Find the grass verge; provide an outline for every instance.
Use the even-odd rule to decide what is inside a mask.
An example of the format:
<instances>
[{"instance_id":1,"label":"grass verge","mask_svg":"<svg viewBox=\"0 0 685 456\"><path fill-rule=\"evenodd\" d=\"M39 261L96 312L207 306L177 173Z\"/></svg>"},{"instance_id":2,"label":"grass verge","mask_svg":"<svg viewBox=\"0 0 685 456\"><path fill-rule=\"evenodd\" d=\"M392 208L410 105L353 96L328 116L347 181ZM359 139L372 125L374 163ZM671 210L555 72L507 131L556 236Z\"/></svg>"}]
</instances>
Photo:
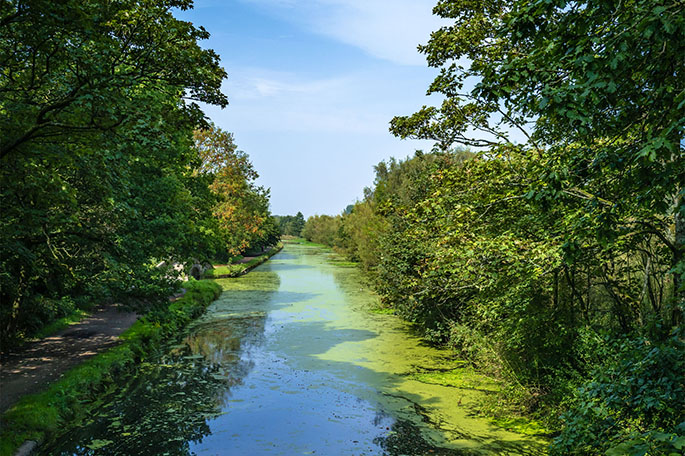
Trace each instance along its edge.
<instances>
[{"instance_id":1,"label":"grass verge","mask_svg":"<svg viewBox=\"0 0 685 456\"><path fill-rule=\"evenodd\" d=\"M121 344L86 361L69 371L58 381L54 383L44 392L26 396L4 413L0 420L0 456L11 456L25 440L41 441L48 435L63 427L68 423L76 423L92 409L97 407L97 398L101 393L118 384L117 380L136 371L138 364L143 360L167 338L179 333L179 330L201 314L208 305L220 295L222 287L211 281L190 281L185 284L186 293L183 297L172 303L165 312L160 312L141 318L120 336Z\"/></svg>"},{"instance_id":2,"label":"grass verge","mask_svg":"<svg viewBox=\"0 0 685 456\"><path fill-rule=\"evenodd\" d=\"M280 251L283 247L283 243L279 243L263 254L245 263L232 264L215 267L205 272L204 276L209 279L237 277L249 271L259 265L267 261L271 257Z\"/></svg>"}]
</instances>

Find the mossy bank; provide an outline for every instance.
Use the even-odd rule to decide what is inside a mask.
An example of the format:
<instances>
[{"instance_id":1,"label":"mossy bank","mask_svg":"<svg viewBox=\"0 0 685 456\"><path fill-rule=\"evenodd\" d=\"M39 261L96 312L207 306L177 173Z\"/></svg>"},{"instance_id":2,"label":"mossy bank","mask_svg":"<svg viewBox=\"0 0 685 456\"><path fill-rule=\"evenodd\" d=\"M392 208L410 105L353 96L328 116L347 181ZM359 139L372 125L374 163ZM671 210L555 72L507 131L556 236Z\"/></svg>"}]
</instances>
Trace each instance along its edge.
<instances>
[{"instance_id":1,"label":"mossy bank","mask_svg":"<svg viewBox=\"0 0 685 456\"><path fill-rule=\"evenodd\" d=\"M184 285L187 291L183 297L170 304L166 312L158 312L141 318L130 328L120 336L121 344L86 361L68 372L44 392L26 396L7 411L0 419L0 456L11 456L26 440L41 441L60 428L77 423L90 411L98 407L98 400L104 392L117 387L122 378L135 372L140 364L166 340L177 334L188 323L202 314L208 305L221 294L221 286L212 281L197 281L191 280Z\"/></svg>"}]
</instances>

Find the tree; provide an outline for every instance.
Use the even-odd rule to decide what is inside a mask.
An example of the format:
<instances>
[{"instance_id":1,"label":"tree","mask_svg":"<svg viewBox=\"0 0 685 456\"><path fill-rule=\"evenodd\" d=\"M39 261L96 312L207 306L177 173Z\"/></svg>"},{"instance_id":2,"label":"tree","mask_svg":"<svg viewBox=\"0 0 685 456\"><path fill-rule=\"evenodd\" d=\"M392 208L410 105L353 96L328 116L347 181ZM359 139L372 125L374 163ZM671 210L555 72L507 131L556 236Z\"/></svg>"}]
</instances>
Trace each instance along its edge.
<instances>
[{"instance_id":1,"label":"tree","mask_svg":"<svg viewBox=\"0 0 685 456\"><path fill-rule=\"evenodd\" d=\"M209 128L195 131L195 147L202 163L197 173L207 177L210 181L209 187L217 199L212 209L220 228L223 245L221 247L233 255L243 252L253 245L262 247L266 241L271 243L275 236L275 223L270 220L269 203L269 191L253 183L258 176L245 152L238 150L231 134L210 123Z\"/></svg>"},{"instance_id":2,"label":"tree","mask_svg":"<svg viewBox=\"0 0 685 456\"><path fill-rule=\"evenodd\" d=\"M685 164L683 149L685 98L683 70L685 61L685 6L678 0L604 1L531 0L476 2L465 0L440 0L433 12L454 22L433 33L429 44L420 47L430 65L442 69L428 91L446 96L441 108L425 107L412 116L394 118L390 128L397 136L435 139L444 148L456 142L479 147L511 142L508 132L515 128L524 133L539 162L540 184L530 197L576 199L583 203L582 213L569 223L569 246L579 246L590 235L602 243L622 242L628 236L652 237L671 252L674 296L679 291L683 271L683 231ZM476 81L473 90L466 90L471 81ZM674 323L681 320L680 313L675 313Z\"/></svg>"},{"instance_id":3,"label":"tree","mask_svg":"<svg viewBox=\"0 0 685 456\"><path fill-rule=\"evenodd\" d=\"M205 119L195 100L225 106L226 99L219 89L225 74L214 52L201 49L197 42L209 34L172 16L172 8L189 8L189 1L120 1L116 2L27 0L0 2L0 168L2 208L0 219L0 318L3 340L19 337L78 306L111 298L143 307L154 302L162 304L171 286L165 270L154 266L163 259L181 260L203 256L211 241L205 204L206 188L193 172L198 160L191 141L193 129Z\"/></svg>"},{"instance_id":4,"label":"tree","mask_svg":"<svg viewBox=\"0 0 685 456\"><path fill-rule=\"evenodd\" d=\"M0 61L4 70L0 85L2 96L0 158L10 154L24 154L37 143L59 143L86 135L92 137L102 132L112 131L126 122L136 122L140 111L146 107L140 98L131 95L151 90L165 93L179 102L178 115L195 124L203 121L204 115L194 100L224 106L228 103L219 88L226 72L218 65L218 57L212 50L202 50L196 42L209 36L205 30L174 18L171 12L172 8L187 9L193 4L190 0L138 1L128 0L104 4L97 1L77 1L55 2L40 0L3 2L0 11Z\"/></svg>"},{"instance_id":5,"label":"tree","mask_svg":"<svg viewBox=\"0 0 685 456\"><path fill-rule=\"evenodd\" d=\"M294 236L297 237L302 236L302 231L305 224L305 220L303 215L300 211L294 216L289 215L285 216L278 216L277 219L281 233L284 235Z\"/></svg>"},{"instance_id":6,"label":"tree","mask_svg":"<svg viewBox=\"0 0 685 456\"><path fill-rule=\"evenodd\" d=\"M305 221L304 217L302 213L298 211L294 218L292 222L291 230L291 234L295 236L301 236L303 230L305 225Z\"/></svg>"},{"instance_id":7,"label":"tree","mask_svg":"<svg viewBox=\"0 0 685 456\"><path fill-rule=\"evenodd\" d=\"M685 183L685 4L678 0L526 0L502 1L440 0L433 12L453 22L432 34L429 44L420 47L431 66L442 68L428 91L445 96L441 107L424 107L413 115L392 119L391 130L397 136L433 139L443 151L455 143L486 147L482 169L502 170L483 177L475 190L452 182L454 191L426 201L403 217L408 233L418 239L426 238L428 255L407 265L414 275L398 283L412 286L422 301L407 304L411 309L442 306L440 318L453 309L436 290L439 284L450 290L449 270L465 288L472 282L462 270L476 266L480 277L471 296L464 290L450 298L456 304L484 302L494 325L489 329L497 342L518 349L518 358L548 372L542 382L575 406L565 417L565 426L553 449L556 454L665 454L682 450L682 413L673 414L672 403L682 396L682 385L673 373L681 362L684 299ZM568 366L553 366L544 350L557 347L566 358ZM624 372L648 386L649 395L625 386ZM572 400L569 385L558 381L564 376L586 380ZM473 204L462 200L463 196L486 203L487 210L470 220ZM444 224L427 221L425 212L443 211ZM509 134L516 129L527 138L524 145L516 145ZM502 203L510 208L493 221L490 216ZM447 248L430 250L431 235ZM525 225L509 219L513 213L531 221ZM597 358L599 353L618 353L609 361ZM504 179L512 184L503 192L496 184ZM532 345L523 342L532 335L541 338ZM542 314L549 326L535 326ZM557 326L559 337L543 330ZM543 349L539 357L530 357L534 349ZM658 366L656 376L644 366ZM479 166L466 166L472 174ZM527 272L529 262L536 266Z\"/></svg>"},{"instance_id":8,"label":"tree","mask_svg":"<svg viewBox=\"0 0 685 456\"><path fill-rule=\"evenodd\" d=\"M302 231L302 236L308 240L317 243L326 245L332 247L338 246L340 242L341 216L315 215L308 218Z\"/></svg>"}]
</instances>

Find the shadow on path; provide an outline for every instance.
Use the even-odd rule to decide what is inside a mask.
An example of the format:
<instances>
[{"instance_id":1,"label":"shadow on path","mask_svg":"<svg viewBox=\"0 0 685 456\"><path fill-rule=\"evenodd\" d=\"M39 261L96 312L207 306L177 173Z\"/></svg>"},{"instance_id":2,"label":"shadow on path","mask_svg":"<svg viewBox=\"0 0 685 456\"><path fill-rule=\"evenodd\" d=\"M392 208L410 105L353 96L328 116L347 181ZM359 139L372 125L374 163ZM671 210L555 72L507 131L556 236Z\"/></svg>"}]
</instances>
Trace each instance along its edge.
<instances>
[{"instance_id":1,"label":"shadow on path","mask_svg":"<svg viewBox=\"0 0 685 456\"><path fill-rule=\"evenodd\" d=\"M13 353L4 354L0 363L0 414L8 409L24 395L40 392L57 379L65 372L89 358L118 344L119 340L118 336L131 326L138 318L138 314L123 311L120 305L113 304L100 307L90 316L77 323L66 328L53 335L34 342L28 343Z\"/></svg>"}]
</instances>

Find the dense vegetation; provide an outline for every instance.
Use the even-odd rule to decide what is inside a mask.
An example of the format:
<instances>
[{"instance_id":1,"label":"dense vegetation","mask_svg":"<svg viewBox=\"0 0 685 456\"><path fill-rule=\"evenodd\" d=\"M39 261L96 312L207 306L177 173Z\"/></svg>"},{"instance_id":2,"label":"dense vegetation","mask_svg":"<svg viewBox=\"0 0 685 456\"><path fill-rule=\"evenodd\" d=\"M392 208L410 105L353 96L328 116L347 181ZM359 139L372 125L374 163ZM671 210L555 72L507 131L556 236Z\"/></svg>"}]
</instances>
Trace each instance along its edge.
<instances>
[{"instance_id":1,"label":"dense vegetation","mask_svg":"<svg viewBox=\"0 0 685 456\"><path fill-rule=\"evenodd\" d=\"M194 170L194 175L203 177L211 195L204 199L205 204L211 204L212 221L216 224L209 232L217 244L218 249L212 257L225 262L230 255L235 255L249 251L262 252L265 247L274 245L279 241L281 233L277 219L269 213L269 190L255 184L254 181L258 176L245 152L238 150L231 134L222 130L211 123L207 129L194 131L195 149L201 161L200 167Z\"/></svg>"},{"instance_id":2,"label":"dense vegetation","mask_svg":"<svg viewBox=\"0 0 685 456\"><path fill-rule=\"evenodd\" d=\"M236 148L232 135L209 123L197 103L226 106L220 87L225 74L215 53L198 46L208 32L173 17L173 8L189 9L191 0L64 0L4 0L0 6L0 342L4 346L28 336L52 320L98 302L117 300L145 310L162 306L175 283L169 267L218 259L274 244L282 232L335 247L363 265L385 303L422 329L428 339L451 346L480 366L514 385L513 404L559 428L552 454L607 455L679 454L685 447L685 198L685 5L682 0L440 0L433 11L451 23L433 33L428 44L419 48L439 74L428 90L444 101L391 121L391 132L401 138L434 139L437 148L402 161L390 160L376 166L376 180L363 199L337 216L270 216L268 190L254 184L257 175L245 153Z\"/></svg>"},{"instance_id":3,"label":"dense vegetation","mask_svg":"<svg viewBox=\"0 0 685 456\"><path fill-rule=\"evenodd\" d=\"M280 231L283 235L298 237L302 236L302 230L304 229L305 221L304 216L300 211L294 216L289 215L283 216L273 216L279 225Z\"/></svg>"},{"instance_id":4,"label":"dense vegetation","mask_svg":"<svg viewBox=\"0 0 685 456\"><path fill-rule=\"evenodd\" d=\"M164 303L173 284L167 268L174 264L207 260L218 252L228 255L254 244L268 244L278 237L268 210L268 192L252 184L256 175L245 154L237 151L230 135L210 125L196 102L225 106L228 100L219 90L225 75L215 52L202 49L197 42L208 37L207 31L173 17L172 8L190 8L190 0L59 1L0 1L0 199L0 330L2 346L29 335L47 322L83 307L112 299L141 307Z\"/></svg>"},{"instance_id":5,"label":"dense vegetation","mask_svg":"<svg viewBox=\"0 0 685 456\"><path fill-rule=\"evenodd\" d=\"M442 69L428 91L445 97L441 107L425 107L411 116L393 118L390 130L398 136L436 140L436 151L377 165L375 187L366 190L364 199L343 215L311 217L302 232L310 240L334 246L357 261L367 270L383 301L423 329L428 339L448 344L526 393L518 396L518 405L561 430L552 447L553 454L608 455L680 454L685 446L685 330L684 325L685 163L683 149L685 119L685 5L677 1L559 1L527 0L478 2L455 0L439 2L434 11L452 23L433 33L430 42L422 48L430 65ZM528 139L522 145L509 138L514 130ZM453 148L457 145L481 149L477 152Z\"/></svg>"}]
</instances>

